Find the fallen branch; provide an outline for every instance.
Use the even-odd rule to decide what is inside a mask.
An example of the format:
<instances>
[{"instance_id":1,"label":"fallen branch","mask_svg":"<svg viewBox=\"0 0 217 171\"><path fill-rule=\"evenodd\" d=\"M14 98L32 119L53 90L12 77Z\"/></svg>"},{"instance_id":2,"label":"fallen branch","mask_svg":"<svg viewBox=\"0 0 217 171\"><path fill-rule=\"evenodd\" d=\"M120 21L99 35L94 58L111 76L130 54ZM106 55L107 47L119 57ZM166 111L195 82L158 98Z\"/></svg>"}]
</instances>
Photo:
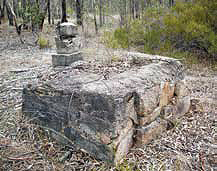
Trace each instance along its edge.
<instances>
[{"instance_id":1,"label":"fallen branch","mask_svg":"<svg viewBox=\"0 0 217 171\"><path fill-rule=\"evenodd\" d=\"M17 157L19 158L13 157L7 157L8 160L32 160L34 158L30 157Z\"/></svg>"}]
</instances>

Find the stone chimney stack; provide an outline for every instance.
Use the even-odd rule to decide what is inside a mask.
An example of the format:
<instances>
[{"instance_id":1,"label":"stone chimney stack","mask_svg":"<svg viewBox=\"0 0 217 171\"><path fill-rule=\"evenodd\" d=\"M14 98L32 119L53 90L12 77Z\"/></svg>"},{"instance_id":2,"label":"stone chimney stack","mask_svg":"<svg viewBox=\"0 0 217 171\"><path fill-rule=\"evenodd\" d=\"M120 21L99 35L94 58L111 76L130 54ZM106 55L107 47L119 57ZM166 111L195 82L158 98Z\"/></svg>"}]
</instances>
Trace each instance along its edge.
<instances>
[{"instance_id":1,"label":"stone chimney stack","mask_svg":"<svg viewBox=\"0 0 217 171\"><path fill-rule=\"evenodd\" d=\"M62 23L58 25L56 29L57 35L55 38L56 43L57 53L52 55L52 63L54 67L59 66L68 66L72 64L74 62L83 59L80 50L81 46L81 42L79 37L78 36L77 26L75 24L71 23Z\"/></svg>"}]
</instances>

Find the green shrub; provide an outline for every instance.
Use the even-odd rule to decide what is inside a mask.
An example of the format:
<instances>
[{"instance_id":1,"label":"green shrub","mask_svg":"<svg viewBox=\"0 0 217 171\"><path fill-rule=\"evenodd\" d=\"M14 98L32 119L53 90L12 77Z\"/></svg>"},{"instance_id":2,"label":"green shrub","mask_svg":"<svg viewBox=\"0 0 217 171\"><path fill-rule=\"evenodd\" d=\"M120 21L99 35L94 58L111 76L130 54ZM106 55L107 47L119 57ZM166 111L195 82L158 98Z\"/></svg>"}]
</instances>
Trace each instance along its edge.
<instances>
[{"instance_id":1,"label":"green shrub","mask_svg":"<svg viewBox=\"0 0 217 171\"><path fill-rule=\"evenodd\" d=\"M213 6L209 5L211 4L217 7L217 3L213 0L210 1L206 0L198 0L197 2L191 3L177 3L173 9L173 13L171 13L164 18L164 23L166 36L170 41L172 46L176 48L191 52L198 51L205 53L209 56L215 55L217 51L217 40L216 31L214 26L216 25L213 19L217 19L216 14L213 10Z\"/></svg>"},{"instance_id":2,"label":"green shrub","mask_svg":"<svg viewBox=\"0 0 217 171\"><path fill-rule=\"evenodd\" d=\"M128 48L129 46L144 45L144 28L142 25L142 24L141 20L134 20L130 25L119 28L112 32L104 32L102 40L102 42L106 44L107 47L116 48Z\"/></svg>"},{"instance_id":3,"label":"green shrub","mask_svg":"<svg viewBox=\"0 0 217 171\"><path fill-rule=\"evenodd\" d=\"M129 45L138 46L136 45L140 46L138 45L144 45L144 38L145 32L143 31L145 31L143 22L141 22L143 21L138 19L136 20L132 20L134 21L130 22L130 25L128 31L129 29L128 37Z\"/></svg>"},{"instance_id":4,"label":"green shrub","mask_svg":"<svg viewBox=\"0 0 217 171\"><path fill-rule=\"evenodd\" d=\"M122 163L117 164L115 168L116 171L138 171L139 169L137 167L137 163L136 162L134 163L130 162L125 159Z\"/></svg>"},{"instance_id":5,"label":"green shrub","mask_svg":"<svg viewBox=\"0 0 217 171\"><path fill-rule=\"evenodd\" d=\"M202 58L208 58L217 56L217 0L198 0L193 2L176 2L176 4L173 8L169 9L155 8L151 8L147 9L140 20L135 20L130 22L125 26L121 28L116 29L113 34L109 36L107 43L110 44L110 47L123 48L128 48L129 46L138 47L144 46L143 52L155 54L167 55L169 54L180 57L182 55L187 58L192 58L192 60L187 60L193 63L198 62L195 60L195 56Z\"/></svg>"},{"instance_id":6,"label":"green shrub","mask_svg":"<svg viewBox=\"0 0 217 171\"><path fill-rule=\"evenodd\" d=\"M113 32L109 31L105 31L103 34L102 39L101 37L101 42L105 44L108 48L116 48L114 49L118 48L122 48L121 47L118 43L118 42L114 37L114 36Z\"/></svg>"},{"instance_id":7,"label":"green shrub","mask_svg":"<svg viewBox=\"0 0 217 171\"><path fill-rule=\"evenodd\" d=\"M144 36L144 41L145 39L144 46L144 52L148 53L152 53L153 55L154 51L158 51L160 50L161 36L161 32L157 30L153 30L149 29L151 30L147 30Z\"/></svg>"},{"instance_id":8,"label":"green shrub","mask_svg":"<svg viewBox=\"0 0 217 171\"><path fill-rule=\"evenodd\" d=\"M129 46L129 33L128 33L126 28L119 28L115 30L114 35L114 39L118 41L117 42L121 47L122 48L128 48Z\"/></svg>"},{"instance_id":9,"label":"green shrub","mask_svg":"<svg viewBox=\"0 0 217 171\"><path fill-rule=\"evenodd\" d=\"M38 42L39 46L41 49L44 48L48 48L49 46L49 42L46 38L41 35L40 34Z\"/></svg>"}]
</instances>

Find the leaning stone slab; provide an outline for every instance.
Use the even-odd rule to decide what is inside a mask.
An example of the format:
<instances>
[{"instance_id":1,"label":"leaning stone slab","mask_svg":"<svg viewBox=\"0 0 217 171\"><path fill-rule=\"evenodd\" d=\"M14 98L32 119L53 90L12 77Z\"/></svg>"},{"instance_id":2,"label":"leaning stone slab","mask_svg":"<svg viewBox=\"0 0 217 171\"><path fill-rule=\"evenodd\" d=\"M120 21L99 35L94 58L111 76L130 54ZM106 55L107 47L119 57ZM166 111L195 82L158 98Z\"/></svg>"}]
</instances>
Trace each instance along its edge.
<instances>
[{"instance_id":1,"label":"leaning stone slab","mask_svg":"<svg viewBox=\"0 0 217 171\"><path fill-rule=\"evenodd\" d=\"M22 107L23 113L32 119L36 123L54 130L61 133L73 142L76 147L84 150L97 159L109 162L118 162L123 158L135 143L134 140L136 139L140 142L148 143L159 134L165 130L166 120L159 119L161 109L160 102L160 97L162 93L162 83L169 79L173 84L178 80L183 79L183 75L182 64L178 61L166 58L166 61L163 57L158 62L136 67L119 74L112 74L108 79L104 79L103 75L86 72L78 72L78 68L65 71L51 80L46 81L37 85L28 85L23 90L23 103ZM172 96L170 91L168 97Z\"/></svg>"}]
</instances>

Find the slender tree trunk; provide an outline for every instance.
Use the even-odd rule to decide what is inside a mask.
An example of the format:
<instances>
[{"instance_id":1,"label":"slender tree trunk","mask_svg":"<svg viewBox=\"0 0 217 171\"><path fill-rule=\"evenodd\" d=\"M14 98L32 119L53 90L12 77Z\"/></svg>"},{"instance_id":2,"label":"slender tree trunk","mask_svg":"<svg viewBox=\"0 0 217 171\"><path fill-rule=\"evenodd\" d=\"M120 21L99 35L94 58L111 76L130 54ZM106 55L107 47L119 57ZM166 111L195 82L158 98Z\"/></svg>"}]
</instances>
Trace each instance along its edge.
<instances>
[{"instance_id":1,"label":"slender tree trunk","mask_svg":"<svg viewBox=\"0 0 217 171\"><path fill-rule=\"evenodd\" d=\"M5 14L4 11L5 13L6 1L7 0L3 0L3 3L0 3L0 6L2 5L1 9L0 7L1 12L0 11L1 15L0 18L4 18ZM1 1L0 0L0 2L1 2Z\"/></svg>"},{"instance_id":2,"label":"slender tree trunk","mask_svg":"<svg viewBox=\"0 0 217 171\"><path fill-rule=\"evenodd\" d=\"M6 0L3 0L3 4L1 0L0 0L0 21L3 17L4 19L4 15L6 4ZM1 6L2 6L2 7L1 8Z\"/></svg>"},{"instance_id":3,"label":"slender tree trunk","mask_svg":"<svg viewBox=\"0 0 217 171\"><path fill-rule=\"evenodd\" d=\"M77 20L77 24L79 25L83 25L82 16L82 1L80 0L76 0L76 6Z\"/></svg>"},{"instance_id":4,"label":"slender tree trunk","mask_svg":"<svg viewBox=\"0 0 217 171\"><path fill-rule=\"evenodd\" d=\"M169 0L169 4L171 8L174 4L174 0Z\"/></svg>"},{"instance_id":5,"label":"slender tree trunk","mask_svg":"<svg viewBox=\"0 0 217 171\"><path fill-rule=\"evenodd\" d=\"M26 10L26 0L21 0L22 13L23 21L24 19L24 14Z\"/></svg>"},{"instance_id":6,"label":"slender tree trunk","mask_svg":"<svg viewBox=\"0 0 217 171\"><path fill-rule=\"evenodd\" d=\"M119 6L120 4L120 26L124 26L122 25L126 24L126 3L127 5L126 0L121 0Z\"/></svg>"},{"instance_id":7,"label":"slender tree trunk","mask_svg":"<svg viewBox=\"0 0 217 171\"><path fill-rule=\"evenodd\" d=\"M0 25L1 23L2 16L1 5L1 1L0 3Z\"/></svg>"},{"instance_id":8,"label":"slender tree trunk","mask_svg":"<svg viewBox=\"0 0 217 171\"><path fill-rule=\"evenodd\" d=\"M18 6L19 8L18 4L18 0L13 0L13 10L16 16L18 16L18 10L19 12Z\"/></svg>"},{"instance_id":9,"label":"slender tree trunk","mask_svg":"<svg viewBox=\"0 0 217 171\"><path fill-rule=\"evenodd\" d=\"M96 17L96 12L94 12L94 21L95 29L95 33L98 34L98 27Z\"/></svg>"},{"instance_id":10,"label":"slender tree trunk","mask_svg":"<svg viewBox=\"0 0 217 171\"><path fill-rule=\"evenodd\" d=\"M1 25L1 21L4 15L4 10L3 12L2 4L1 0L0 1L0 23Z\"/></svg>"},{"instance_id":11,"label":"slender tree trunk","mask_svg":"<svg viewBox=\"0 0 217 171\"><path fill-rule=\"evenodd\" d=\"M55 1L54 0L50 0L50 5L51 11L50 9L51 13L51 16L52 24L56 23L54 21L56 14L57 9L55 5Z\"/></svg>"},{"instance_id":12,"label":"slender tree trunk","mask_svg":"<svg viewBox=\"0 0 217 171\"><path fill-rule=\"evenodd\" d=\"M21 5L22 11L21 12L21 16L23 20L23 29L27 29L26 30L29 28L28 23L30 22L30 18L25 15L26 11L26 3L27 5L26 0L21 0Z\"/></svg>"},{"instance_id":13,"label":"slender tree trunk","mask_svg":"<svg viewBox=\"0 0 217 171\"><path fill-rule=\"evenodd\" d=\"M51 24L51 12L50 5L51 7L50 0L48 0L47 4L48 8L47 6L48 12L48 23Z\"/></svg>"},{"instance_id":14,"label":"slender tree trunk","mask_svg":"<svg viewBox=\"0 0 217 171\"><path fill-rule=\"evenodd\" d=\"M139 18L140 16L139 2L139 0L135 0L135 18Z\"/></svg>"},{"instance_id":15,"label":"slender tree trunk","mask_svg":"<svg viewBox=\"0 0 217 171\"><path fill-rule=\"evenodd\" d=\"M130 8L129 6L131 14L131 18L134 19L134 0L130 0L130 4L129 2L130 6Z\"/></svg>"},{"instance_id":16,"label":"slender tree trunk","mask_svg":"<svg viewBox=\"0 0 217 171\"><path fill-rule=\"evenodd\" d=\"M66 22L67 22L66 8L66 0L62 0L62 16L61 23Z\"/></svg>"},{"instance_id":17,"label":"slender tree trunk","mask_svg":"<svg viewBox=\"0 0 217 171\"><path fill-rule=\"evenodd\" d=\"M144 18L144 14L145 2L146 1L142 0L141 5L141 13L142 23L144 21L143 18Z\"/></svg>"},{"instance_id":18,"label":"slender tree trunk","mask_svg":"<svg viewBox=\"0 0 217 171\"><path fill-rule=\"evenodd\" d=\"M21 37L21 30L22 24L19 26L18 26L16 17L15 13L12 8L9 2L7 0L6 3L6 7L8 14L9 12L12 17L12 20L14 20L14 24L16 28L16 31L20 39L21 43L24 43Z\"/></svg>"},{"instance_id":19,"label":"slender tree trunk","mask_svg":"<svg viewBox=\"0 0 217 171\"><path fill-rule=\"evenodd\" d=\"M95 33L98 34L98 26L96 17L97 13L96 8L96 2L94 2L93 5L93 11L94 19Z\"/></svg>"},{"instance_id":20,"label":"slender tree trunk","mask_svg":"<svg viewBox=\"0 0 217 171\"><path fill-rule=\"evenodd\" d=\"M9 23L10 26L13 26L14 25L13 21L13 17L14 17L10 9L9 3L6 1L6 9Z\"/></svg>"},{"instance_id":21,"label":"slender tree trunk","mask_svg":"<svg viewBox=\"0 0 217 171\"><path fill-rule=\"evenodd\" d=\"M103 22L102 20L103 24L105 24L105 20L106 10L107 5L106 7L107 3L106 5L106 0L103 0L103 19L102 17Z\"/></svg>"},{"instance_id":22,"label":"slender tree trunk","mask_svg":"<svg viewBox=\"0 0 217 171\"><path fill-rule=\"evenodd\" d=\"M99 24L100 22L100 28L102 25L102 8L103 4L102 6L102 0L99 0L99 22L100 20Z\"/></svg>"},{"instance_id":23,"label":"slender tree trunk","mask_svg":"<svg viewBox=\"0 0 217 171\"><path fill-rule=\"evenodd\" d=\"M152 5L151 0L146 0L146 6L151 7Z\"/></svg>"}]
</instances>

